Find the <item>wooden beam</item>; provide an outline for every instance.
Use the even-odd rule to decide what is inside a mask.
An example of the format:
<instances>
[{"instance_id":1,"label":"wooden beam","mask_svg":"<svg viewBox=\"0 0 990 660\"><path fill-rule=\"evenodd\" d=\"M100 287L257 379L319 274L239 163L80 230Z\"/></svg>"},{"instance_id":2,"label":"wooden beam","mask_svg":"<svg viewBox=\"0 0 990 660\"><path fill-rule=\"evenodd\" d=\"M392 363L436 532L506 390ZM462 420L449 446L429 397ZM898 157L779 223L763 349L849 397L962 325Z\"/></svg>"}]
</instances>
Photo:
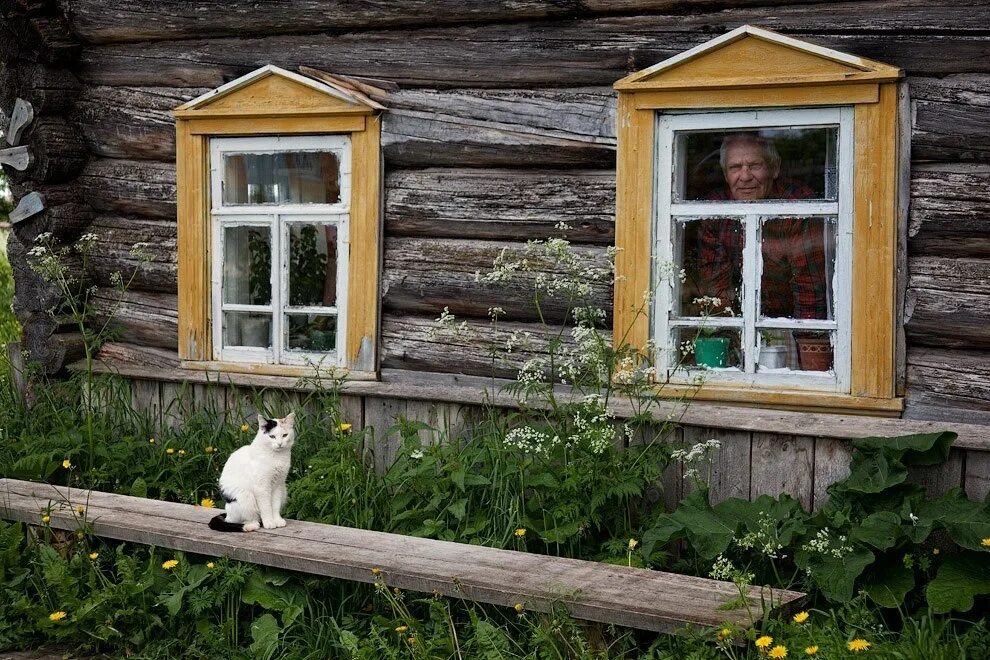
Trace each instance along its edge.
<instances>
[{"instance_id":1,"label":"wooden beam","mask_svg":"<svg viewBox=\"0 0 990 660\"><path fill-rule=\"evenodd\" d=\"M6 132L6 139L7 143L13 146L18 145L23 131L32 121L34 117L34 110L32 105L27 101L21 98L17 98L13 109L11 115L10 123Z\"/></svg>"},{"instance_id":2,"label":"wooden beam","mask_svg":"<svg viewBox=\"0 0 990 660\"><path fill-rule=\"evenodd\" d=\"M32 192L22 198L14 209L8 215L9 219L12 224L16 224L44 210L45 200L44 196L37 192Z\"/></svg>"},{"instance_id":3,"label":"wooden beam","mask_svg":"<svg viewBox=\"0 0 990 660\"><path fill-rule=\"evenodd\" d=\"M10 148L0 149L0 164L7 165L18 171L24 171L32 164L34 159L29 147L25 146L17 146Z\"/></svg>"},{"instance_id":4,"label":"wooden beam","mask_svg":"<svg viewBox=\"0 0 990 660\"><path fill-rule=\"evenodd\" d=\"M746 588L747 607L721 608L739 597L739 591L733 583L650 570L299 521L288 521L287 527L248 534L227 534L211 531L206 524L218 511L190 505L6 479L0 480L0 516L35 524L45 512L53 528L76 530L87 524L97 536L206 555L228 556L236 560L371 584L380 579L390 587L443 595L510 607L520 602L529 610L548 611L555 605L563 605L576 618L649 630L675 633L687 626L710 628L728 622L745 627L762 616L763 600L785 610L799 605L806 595L798 592L751 587ZM85 507L84 520L75 511L76 505ZM371 571L379 568L380 577Z\"/></svg>"}]
</instances>

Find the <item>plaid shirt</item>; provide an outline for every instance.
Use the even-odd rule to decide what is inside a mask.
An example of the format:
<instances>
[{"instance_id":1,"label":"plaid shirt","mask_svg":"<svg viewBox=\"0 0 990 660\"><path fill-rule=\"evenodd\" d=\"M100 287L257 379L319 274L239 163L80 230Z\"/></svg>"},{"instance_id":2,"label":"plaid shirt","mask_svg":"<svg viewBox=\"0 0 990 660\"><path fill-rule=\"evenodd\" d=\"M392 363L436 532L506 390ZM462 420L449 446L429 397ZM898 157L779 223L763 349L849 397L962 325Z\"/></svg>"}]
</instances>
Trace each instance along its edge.
<instances>
[{"instance_id":1,"label":"plaid shirt","mask_svg":"<svg viewBox=\"0 0 990 660\"><path fill-rule=\"evenodd\" d=\"M782 317L808 319L827 319L827 276L823 221L819 219L779 217L764 222L762 236L763 272L761 286L761 314L765 317ZM719 297L733 306L742 283L742 257L745 238L741 223L737 220L716 218L702 221L703 226L699 232L699 270L702 294ZM814 191L799 182L778 182L766 198L790 200L816 198ZM729 200L728 191L723 191L710 196L711 200Z\"/></svg>"}]
</instances>

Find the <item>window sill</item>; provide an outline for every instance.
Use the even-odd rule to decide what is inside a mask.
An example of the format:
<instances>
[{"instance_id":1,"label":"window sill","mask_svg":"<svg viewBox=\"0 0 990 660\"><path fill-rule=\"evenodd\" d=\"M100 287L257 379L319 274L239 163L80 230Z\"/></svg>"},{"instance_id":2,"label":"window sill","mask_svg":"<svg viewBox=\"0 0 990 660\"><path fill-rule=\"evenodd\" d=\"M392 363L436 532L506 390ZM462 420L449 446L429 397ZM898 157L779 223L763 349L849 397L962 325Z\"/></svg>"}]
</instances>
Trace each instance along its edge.
<instances>
[{"instance_id":1,"label":"window sill","mask_svg":"<svg viewBox=\"0 0 990 660\"><path fill-rule=\"evenodd\" d=\"M904 398L881 399L829 392L777 388L771 389L759 389L722 384L707 383L698 388L690 385L670 384L657 385L658 392L662 390L664 396L685 398L696 401L707 401L733 405L764 406L778 409L817 412L898 417L904 408Z\"/></svg>"},{"instance_id":2,"label":"window sill","mask_svg":"<svg viewBox=\"0 0 990 660\"><path fill-rule=\"evenodd\" d=\"M248 363L213 361L198 361L182 360L180 364L181 368L196 371L201 371L215 373L227 373L298 378L317 377L345 379L349 380L372 381L378 380L377 374L373 372L355 371L337 367L321 368L317 369L311 366L295 365L257 364Z\"/></svg>"}]
</instances>

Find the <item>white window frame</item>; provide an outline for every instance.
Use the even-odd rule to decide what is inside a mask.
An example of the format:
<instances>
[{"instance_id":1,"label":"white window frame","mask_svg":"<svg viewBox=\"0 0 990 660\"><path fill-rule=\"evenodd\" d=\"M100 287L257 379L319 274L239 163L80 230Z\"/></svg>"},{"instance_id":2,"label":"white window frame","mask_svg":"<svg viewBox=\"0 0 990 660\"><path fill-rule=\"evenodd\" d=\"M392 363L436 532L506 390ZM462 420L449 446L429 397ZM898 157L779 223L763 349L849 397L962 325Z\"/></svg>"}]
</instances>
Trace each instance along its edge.
<instances>
[{"instance_id":1,"label":"white window frame","mask_svg":"<svg viewBox=\"0 0 990 660\"><path fill-rule=\"evenodd\" d=\"M848 106L814 108L739 110L674 113L657 113L656 176L654 183L654 235L652 279L655 296L650 315L654 341L657 348L656 375L661 382L693 383L699 375L708 383L849 393L850 389L853 195L853 108ZM673 202L674 138L678 131L807 127L838 126L837 201L805 200L734 202ZM836 216L836 249L832 288L835 320L771 319L760 321L756 318L756 293L759 289L762 253L757 242L761 217L823 216ZM741 221L745 234L743 257L743 314L735 319L719 317L716 323L698 318L683 318L672 322L674 284L668 270L655 265L674 262L673 218L685 216L735 216ZM834 330L833 371L827 372L756 373L758 329ZM672 338L675 327L696 327L715 325L740 328L745 356L743 368L675 368L680 354Z\"/></svg>"},{"instance_id":2,"label":"white window frame","mask_svg":"<svg viewBox=\"0 0 990 660\"><path fill-rule=\"evenodd\" d=\"M350 207L352 166L350 137L346 135L305 135L301 136L265 136L210 139L210 179L211 237L213 261L211 270L212 312L212 333L215 359L224 362L238 362L262 364L343 366L346 343ZM248 204L223 206L223 156L228 153L249 154L291 152L334 152L339 160L339 201L332 204ZM336 306L288 306L289 228L292 223L335 225L337 229L337 279ZM269 227L271 248L271 283L272 299L270 305L231 304L223 301L224 229L240 226ZM283 347L286 314L336 315L336 345L333 351L323 352L290 350ZM268 348L237 346L225 346L223 342L223 313L236 311L266 313L271 315L272 346Z\"/></svg>"}]
</instances>

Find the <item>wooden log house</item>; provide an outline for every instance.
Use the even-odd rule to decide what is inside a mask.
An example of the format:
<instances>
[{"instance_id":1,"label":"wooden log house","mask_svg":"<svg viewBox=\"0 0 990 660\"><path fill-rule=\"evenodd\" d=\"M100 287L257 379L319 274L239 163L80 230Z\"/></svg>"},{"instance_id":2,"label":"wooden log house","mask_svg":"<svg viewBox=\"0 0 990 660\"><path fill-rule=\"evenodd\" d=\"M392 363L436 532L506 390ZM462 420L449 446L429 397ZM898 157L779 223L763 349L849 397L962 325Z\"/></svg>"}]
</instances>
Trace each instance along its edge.
<instances>
[{"instance_id":1,"label":"wooden log house","mask_svg":"<svg viewBox=\"0 0 990 660\"><path fill-rule=\"evenodd\" d=\"M683 417L682 440L722 439L712 487L715 498L789 492L811 507L846 467L849 438L950 428L961 434L949 464L914 476L936 492L960 485L980 500L990 491L990 80L990 4L983 2L749 0L724 3L681 0L342 3L97 0L3 0L0 4L0 111L6 128L17 104L30 104L31 119L4 148L27 147L32 162L21 170L5 165L18 200L35 193L31 215L18 219L8 248L16 279L15 310L24 328L23 348L52 375L79 357L80 336L48 314L56 293L28 267L27 252L42 231L69 245L87 231L99 238L82 278L108 292L95 298L97 317L116 307L109 279L138 267L129 246L143 242L149 254L115 316L121 334L103 349L101 365L131 380L135 401L160 414L184 390L234 401L252 386L294 392L305 367L294 355L289 333L302 332L301 350L326 354L349 374L343 401L350 421L382 431L401 415L454 429L469 423L491 377L508 378L550 339L531 303L531 281L494 284L476 280L502 250L520 255L527 240L554 237L562 221L580 259L598 265L616 243L622 285L594 287L591 297L617 326L630 320L629 307L651 283L651 262L677 242L677 213L706 210L705 195L678 207L687 165L677 151L707 130L777 130L778 145L800 134L822 134L827 190L814 212L838 226L830 259L830 315L777 330L784 335L819 333L831 337L831 371L815 382L793 364L786 377L762 378L756 356L763 342L760 315L744 314L730 328L740 376L706 384ZM326 235L325 263L336 262L335 291L294 301L275 265L301 241ZM656 302L631 335L638 343L692 324ZM532 345L493 364L487 348L515 331L530 332ZM445 307L467 325L457 339L430 332ZM234 268L247 262L274 273L267 285ZM565 321L566 304L548 299L542 311L550 322ZM381 467L396 448L379 437ZM487 318L492 306L506 310L497 328ZM677 500L681 486L673 474L666 497ZM274 228L259 249L257 227ZM296 316L278 310L302 304Z\"/></svg>"}]
</instances>

